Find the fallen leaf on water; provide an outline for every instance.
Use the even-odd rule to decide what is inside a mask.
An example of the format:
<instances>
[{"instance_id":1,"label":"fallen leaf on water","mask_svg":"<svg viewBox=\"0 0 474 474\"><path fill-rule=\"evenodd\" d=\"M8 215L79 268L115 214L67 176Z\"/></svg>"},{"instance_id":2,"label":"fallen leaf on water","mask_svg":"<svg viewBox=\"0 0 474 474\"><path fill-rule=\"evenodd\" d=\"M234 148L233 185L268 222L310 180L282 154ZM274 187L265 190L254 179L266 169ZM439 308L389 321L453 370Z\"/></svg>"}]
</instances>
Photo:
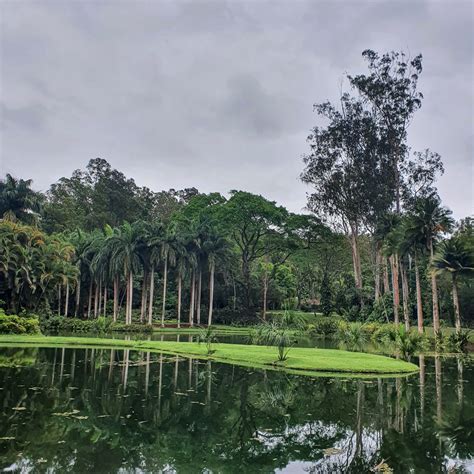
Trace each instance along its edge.
<instances>
[{"instance_id":1,"label":"fallen leaf on water","mask_svg":"<svg viewBox=\"0 0 474 474\"><path fill-rule=\"evenodd\" d=\"M324 449L323 452L325 456L330 456L339 454L343 452L343 450L338 448L331 447L331 448Z\"/></svg>"}]
</instances>

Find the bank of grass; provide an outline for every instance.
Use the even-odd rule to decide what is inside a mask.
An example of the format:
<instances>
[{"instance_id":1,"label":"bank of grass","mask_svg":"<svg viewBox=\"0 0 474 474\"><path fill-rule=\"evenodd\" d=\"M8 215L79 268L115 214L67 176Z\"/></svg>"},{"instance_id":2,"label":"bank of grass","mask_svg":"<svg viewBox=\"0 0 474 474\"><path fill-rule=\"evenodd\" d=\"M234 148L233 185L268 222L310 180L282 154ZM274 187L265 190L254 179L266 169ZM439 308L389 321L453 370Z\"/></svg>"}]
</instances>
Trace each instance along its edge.
<instances>
[{"instance_id":1,"label":"bank of grass","mask_svg":"<svg viewBox=\"0 0 474 474\"><path fill-rule=\"evenodd\" d=\"M327 349L303 348L292 348L287 359L283 362L277 361L277 351L275 347L232 344L214 344L212 356L208 356L206 352L206 346L190 342L158 341L117 340L87 337L33 336L1 335L0 340L0 347L13 346L58 347L56 346L77 347L126 348L142 351L149 351L207 359L228 363L259 368L279 369L306 374L316 374L320 372L355 374L404 374L419 371L417 366L407 362L378 355Z\"/></svg>"}]
</instances>

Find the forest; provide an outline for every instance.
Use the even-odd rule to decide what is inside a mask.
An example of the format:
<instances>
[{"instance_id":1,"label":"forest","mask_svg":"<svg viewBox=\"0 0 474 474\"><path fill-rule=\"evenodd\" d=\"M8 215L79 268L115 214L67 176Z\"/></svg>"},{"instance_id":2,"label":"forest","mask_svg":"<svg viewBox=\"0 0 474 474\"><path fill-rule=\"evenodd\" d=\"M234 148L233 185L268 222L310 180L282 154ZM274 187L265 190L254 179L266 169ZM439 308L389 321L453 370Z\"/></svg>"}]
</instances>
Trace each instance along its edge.
<instances>
[{"instance_id":1,"label":"forest","mask_svg":"<svg viewBox=\"0 0 474 474\"><path fill-rule=\"evenodd\" d=\"M457 332L474 324L474 221L471 215L455 222L449 209L442 204L435 183L444 170L441 156L428 148L415 151L409 147L409 128L424 99L417 85L423 68L421 55L411 58L397 52L382 54L369 50L363 52L367 67L365 74L346 76L347 87L337 103L324 102L313 105L319 123L308 133L308 152L303 158L300 179L308 185L307 208L296 214L260 195L240 190L202 194L197 188L157 191L142 187L103 158L90 159L86 167L56 181L45 193L35 191L32 179L7 174L0 182L0 299L4 315L37 315L45 324L62 325L61 320L103 320L138 330L154 326L253 325L282 310L321 314L325 317L349 321L403 324L407 330L414 326L421 334L428 325L437 335L444 326L455 327Z\"/></svg>"}]
</instances>

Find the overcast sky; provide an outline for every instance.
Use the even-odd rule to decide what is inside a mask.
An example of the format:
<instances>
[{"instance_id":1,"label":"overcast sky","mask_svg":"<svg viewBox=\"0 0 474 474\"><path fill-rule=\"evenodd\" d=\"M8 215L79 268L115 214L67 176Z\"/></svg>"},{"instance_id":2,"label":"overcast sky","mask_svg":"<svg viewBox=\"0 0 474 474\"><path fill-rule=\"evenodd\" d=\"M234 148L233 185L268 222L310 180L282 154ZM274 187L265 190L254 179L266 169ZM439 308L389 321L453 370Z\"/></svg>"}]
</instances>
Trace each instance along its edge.
<instances>
[{"instance_id":1,"label":"overcast sky","mask_svg":"<svg viewBox=\"0 0 474 474\"><path fill-rule=\"evenodd\" d=\"M426 98L409 131L409 143L416 151L428 147L442 155L447 172L438 185L443 199L459 218L474 212L473 127L473 2L457 0L433 1L256 1L244 2L98 1L0 1L1 26L0 77L1 81L0 172L33 179L36 189L46 190L51 183L86 165L90 158L102 157L136 181L155 190L196 186L202 192L242 189L262 194L297 212L305 206L307 187L299 181L308 132L317 121L312 104L337 98L345 74L366 71L360 52L368 48L382 52L403 49L413 55L423 53L424 70L419 87Z\"/></svg>"}]
</instances>

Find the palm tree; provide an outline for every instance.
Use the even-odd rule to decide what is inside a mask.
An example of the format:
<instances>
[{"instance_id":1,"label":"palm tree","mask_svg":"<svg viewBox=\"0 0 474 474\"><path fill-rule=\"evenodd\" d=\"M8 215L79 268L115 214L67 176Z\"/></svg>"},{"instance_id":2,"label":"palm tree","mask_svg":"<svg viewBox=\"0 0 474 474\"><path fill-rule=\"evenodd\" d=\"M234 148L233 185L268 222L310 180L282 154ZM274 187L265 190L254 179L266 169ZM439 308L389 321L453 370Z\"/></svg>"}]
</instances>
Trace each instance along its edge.
<instances>
[{"instance_id":1,"label":"palm tree","mask_svg":"<svg viewBox=\"0 0 474 474\"><path fill-rule=\"evenodd\" d=\"M434 245L436 240L441 233L449 231L452 226L453 221L450 216L451 212L447 209L442 207L440 199L435 193L425 198L418 199L415 204L414 211L409 217L410 223L410 232L414 241L423 241L427 249L432 261L434 254ZM432 307L433 305L433 325L435 334L439 334L440 326L436 273L431 271Z\"/></svg>"},{"instance_id":2,"label":"palm tree","mask_svg":"<svg viewBox=\"0 0 474 474\"><path fill-rule=\"evenodd\" d=\"M452 283L452 293L455 318L456 333L460 333L461 329L461 321L458 292L458 280L459 276L466 275L474 273L474 255L472 250L468 247L463 239L459 236L455 236L442 242L436 252L432 259L432 272L436 275L446 274L451 275Z\"/></svg>"},{"instance_id":3,"label":"palm tree","mask_svg":"<svg viewBox=\"0 0 474 474\"><path fill-rule=\"evenodd\" d=\"M41 209L41 194L31 190L32 180L15 179L11 174L6 174L5 180L0 181L0 218L7 213L14 216L20 220L29 223L35 222Z\"/></svg>"},{"instance_id":4,"label":"palm tree","mask_svg":"<svg viewBox=\"0 0 474 474\"><path fill-rule=\"evenodd\" d=\"M133 275L138 272L141 264L140 253L142 242L140 238L139 223L130 224L126 222L107 240L111 250L111 264L113 269L118 271L121 269L125 277L127 288L126 315L126 324L130 325L132 321L133 285Z\"/></svg>"},{"instance_id":5,"label":"palm tree","mask_svg":"<svg viewBox=\"0 0 474 474\"><path fill-rule=\"evenodd\" d=\"M208 321L208 326L212 326L212 320L214 300L214 291L215 269L217 260L225 257L228 247L228 243L226 239L222 237L215 231L211 230L206 236L206 239L203 243L203 249L207 257L209 266L209 298Z\"/></svg>"},{"instance_id":6,"label":"palm tree","mask_svg":"<svg viewBox=\"0 0 474 474\"><path fill-rule=\"evenodd\" d=\"M158 223L153 226L151 236L148 240L147 244L149 248L149 265L150 269L149 286L148 322L150 326L153 322L153 314L155 269L159 262L161 257L161 250L164 240L165 235L164 231L164 227L162 223Z\"/></svg>"},{"instance_id":7,"label":"palm tree","mask_svg":"<svg viewBox=\"0 0 474 474\"><path fill-rule=\"evenodd\" d=\"M164 327L164 323L166 310L167 282L168 272L168 264L174 265L175 260L176 256L174 247L176 240L173 229L169 229L164 235L161 244L161 258L164 264L163 275L163 288L162 307L161 326Z\"/></svg>"}]
</instances>

